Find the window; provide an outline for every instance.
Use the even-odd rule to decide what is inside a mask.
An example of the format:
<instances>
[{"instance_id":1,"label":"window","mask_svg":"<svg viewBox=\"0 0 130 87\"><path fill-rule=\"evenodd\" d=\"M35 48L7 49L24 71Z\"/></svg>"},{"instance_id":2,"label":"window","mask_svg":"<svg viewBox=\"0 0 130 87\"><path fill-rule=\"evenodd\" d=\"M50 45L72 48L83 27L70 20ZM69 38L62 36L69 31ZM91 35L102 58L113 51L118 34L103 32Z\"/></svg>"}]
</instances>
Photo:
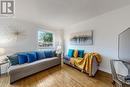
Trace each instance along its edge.
<instances>
[{"instance_id":1,"label":"window","mask_svg":"<svg viewBox=\"0 0 130 87\"><path fill-rule=\"evenodd\" d=\"M38 31L38 46L41 47L53 47L53 33L42 31Z\"/></svg>"}]
</instances>

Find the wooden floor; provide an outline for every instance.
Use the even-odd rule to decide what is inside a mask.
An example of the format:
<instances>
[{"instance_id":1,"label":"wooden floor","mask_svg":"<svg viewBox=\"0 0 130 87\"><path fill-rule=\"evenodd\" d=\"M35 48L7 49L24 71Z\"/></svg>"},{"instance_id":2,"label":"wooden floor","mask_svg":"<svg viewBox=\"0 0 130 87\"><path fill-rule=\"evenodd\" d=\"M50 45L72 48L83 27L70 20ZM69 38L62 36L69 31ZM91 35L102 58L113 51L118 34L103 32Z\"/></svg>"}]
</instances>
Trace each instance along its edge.
<instances>
[{"instance_id":1,"label":"wooden floor","mask_svg":"<svg viewBox=\"0 0 130 87\"><path fill-rule=\"evenodd\" d=\"M5 75L6 76L1 76L0 79L0 87L114 87L111 82L111 79L107 77L99 75L98 74L94 77L89 77L88 74L82 73L79 71L69 66L65 65L64 64L61 68L61 66L57 66L44 71L38 73L28 77L20 80L16 82L15 83L10 85L9 82L9 76Z\"/></svg>"}]
</instances>

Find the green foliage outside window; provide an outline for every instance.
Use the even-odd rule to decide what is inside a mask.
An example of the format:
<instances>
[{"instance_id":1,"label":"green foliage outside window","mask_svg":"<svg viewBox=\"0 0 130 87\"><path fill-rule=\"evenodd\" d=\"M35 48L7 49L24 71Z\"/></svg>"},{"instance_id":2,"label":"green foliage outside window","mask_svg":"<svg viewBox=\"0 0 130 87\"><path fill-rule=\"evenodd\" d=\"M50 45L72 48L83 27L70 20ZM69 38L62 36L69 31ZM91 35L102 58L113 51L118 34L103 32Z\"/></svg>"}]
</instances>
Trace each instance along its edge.
<instances>
[{"instance_id":1,"label":"green foliage outside window","mask_svg":"<svg viewBox=\"0 0 130 87\"><path fill-rule=\"evenodd\" d=\"M53 33L47 32L38 31L38 42L40 47L49 47L53 46Z\"/></svg>"}]
</instances>

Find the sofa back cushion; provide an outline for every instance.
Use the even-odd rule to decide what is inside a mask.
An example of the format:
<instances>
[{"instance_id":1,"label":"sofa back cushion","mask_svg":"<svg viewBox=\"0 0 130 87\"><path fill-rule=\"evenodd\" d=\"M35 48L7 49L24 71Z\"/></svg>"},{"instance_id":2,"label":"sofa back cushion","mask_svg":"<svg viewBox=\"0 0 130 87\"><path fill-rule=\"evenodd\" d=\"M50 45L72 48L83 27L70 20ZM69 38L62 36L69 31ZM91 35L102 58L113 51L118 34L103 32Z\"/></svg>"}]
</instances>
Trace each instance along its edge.
<instances>
[{"instance_id":1,"label":"sofa back cushion","mask_svg":"<svg viewBox=\"0 0 130 87\"><path fill-rule=\"evenodd\" d=\"M38 60L46 58L45 55L44 51L38 51L36 52L37 58Z\"/></svg>"},{"instance_id":2,"label":"sofa back cushion","mask_svg":"<svg viewBox=\"0 0 130 87\"><path fill-rule=\"evenodd\" d=\"M28 62L27 55L28 54L18 54L18 56L19 64L23 64Z\"/></svg>"},{"instance_id":3,"label":"sofa back cushion","mask_svg":"<svg viewBox=\"0 0 130 87\"><path fill-rule=\"evenodd\" d=\"M18 57L17 55L10 55L12 56L7 56L9 60L11 65L15 65L19 64Z\"/></svg>"},{"instance_id":4,"label":"sofa back cushion","mask_svg":"<svg viewBox=\"0 0 130 87\"><path fill-rule=\"evenodd\" d=\"M74 50L73 49L69 49L68 53L68 57L73 57Z\"/></svg>"}]
</instances>

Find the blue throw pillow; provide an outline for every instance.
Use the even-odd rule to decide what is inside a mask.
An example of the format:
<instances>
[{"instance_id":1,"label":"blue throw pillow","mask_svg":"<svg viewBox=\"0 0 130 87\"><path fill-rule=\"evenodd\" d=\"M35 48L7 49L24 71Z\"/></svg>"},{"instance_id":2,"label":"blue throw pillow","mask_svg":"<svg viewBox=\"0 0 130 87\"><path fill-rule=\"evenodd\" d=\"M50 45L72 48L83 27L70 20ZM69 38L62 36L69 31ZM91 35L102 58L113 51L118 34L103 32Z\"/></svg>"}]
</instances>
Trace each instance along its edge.
<instances>
[{"instance_id":1,"label":"blue throw pillow","mask_svg":"<svg viewBox=\"0 0 130 87\"><path fill-rule=\"evenodd\" d=\"M74 50L73 49L69 49L68 53L68 57L73 57Z\"/></svg>"},{"instance_id":2,"label":"blue throw pillow","mask_svg":"<svg viewBox=\"0 0 130 87\"><path fill-rule=\"evenodd\" d=\"M11 65L15 65L19 64L18 57L17 55L10 55L12 56L7 56L11 64Z\"/></svg>"},{"instance_id":3,"label":"blue throw pillow","mask_svg":"<svg viewBox=\"0 0 130 87\"><path fill-rule=\"evenodd\" d=\"M50 58L53 57L54 57L54 52L52 51L50 51Z\"/></svg>"},{"instance_id":4,"label":"blue throw pillow","mask_svg":"<svg viewBox=\"0 0 130 87\"><path fill-rule=\"evenodd\" d=\"M57 55L55 50L53 51L52 52L52 57L56 57Z\"/></svg>"},{"instance_id":5,"label":"blue throw pillow","mask_svg":"<svg viewBox=\"0 0 130 87\"><path fill-rule=\"evenodd\" d=\"M36 61L36 58L34 54L29 53L28 55L27 53L27 59L29 63L32 62Z\"/></svg>"},{"instance_id":6,"label":"blue throw pillow","mask_svg":"<svg viewBox=\"0 0 130 87\"><path fill-rule=\"evenodd\" d=\"M51 51L45 51L44 54L45 52L45 57L48 58L54 57L53 56L53 52Z\"/></svg>"},{"instance_id":7,"label":"blue throw pillow","mask_svg":"<svg viewBox=\"0 0 130 87\"><path fill-rule=\"evenodd\" d=\"M37 60L37 56L36 52L30 52L26 54L32 54L33 55L35 60Z\"/></svg>"},{"instance_id":8,"label":"blue throw pillow","mask_svg":"<svg viewBox=\"0 0 130 87\"><path fill-rule=\"evenodd\" d=\"M27 57L27 53L26 55L20 54L18 54L18 56L19 64L23 64L28 62Z\"/></svg>"},{"instance_id":9,"label":"blue throw pillow","mask_svg":"<svg viewBox=\"0 0 130 87\"><path fill-rule=\"evenodd\" d=\"M84 50L78 50L78 57L79 57L83 58L84 54Z\"/></svg>"},{"instance_id":10,"label":"blue throw pillow","mask_svg":"<svg viewBox=\"0 0 130 87\"><path fill-rule=\"evenodd\" d=\"M38 51L37 53L36 51L37 58L38 60L43 59L45 58L45 54L44 51Z\"/></svg>"}]
</instances>

